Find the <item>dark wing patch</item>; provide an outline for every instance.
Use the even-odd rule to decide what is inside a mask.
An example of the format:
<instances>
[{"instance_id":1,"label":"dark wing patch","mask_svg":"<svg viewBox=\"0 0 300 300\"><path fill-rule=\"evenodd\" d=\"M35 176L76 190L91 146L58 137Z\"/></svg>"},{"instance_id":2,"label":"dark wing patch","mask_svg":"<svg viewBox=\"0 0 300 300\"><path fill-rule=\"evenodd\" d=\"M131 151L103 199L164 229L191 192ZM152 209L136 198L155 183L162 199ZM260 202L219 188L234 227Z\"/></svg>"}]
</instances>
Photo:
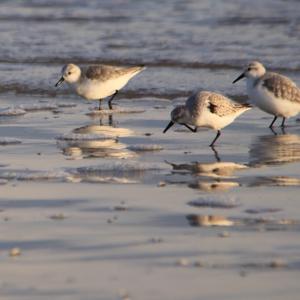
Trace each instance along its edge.
<instances>
[{"instance_id":1,"label":"dark wing patch","mask_svg":"<svg viewBox=\"0 0 300 300\"><path fill-rule=\"evenodd\" d=\"M90 79L97 79L101 78L101 76L103 72L103 68L99 66L91 66L89 67L88 67L85 73L86 77Z\"/></svg>"},{"instance_id":2,"label":"dark wing patch","mask_svg":"<svg viewBox=\"0 0 300 300\"><path fill-rule=\"evenodd\" d=\"M97 80L101 80L105 81L111 79L121 76L126 73L124 68L117 68L112 66L100 65L94 65L96 66L91 66L87 69L85 74L87 78Z\"/></svg>"},{"instance_id":3,"label":"dark wing patch","mask_svg":"<svg viewBox=\"0 0 300 300\"><path fill-rule=\"evenodd\" d=\"M208 98L208 106L207 106L211 113L217 114L217 115L221 117L224 116L234 114L241 110L245 110L249 108L249 104L242 104L236 103L232 101L228 98L220 94L216 93L209 93Z\"/></svg>"},{"instance_id":4,"label":"dark wing patch","mask_svg":"<svg viewBox=\"0 0 300 300\"><path fill-rule=\"evenodd\" d=\"M214 103L209 102L208 108L211 113L217 113L217 105L213 104Z\"/></svg>"}]
</instances>

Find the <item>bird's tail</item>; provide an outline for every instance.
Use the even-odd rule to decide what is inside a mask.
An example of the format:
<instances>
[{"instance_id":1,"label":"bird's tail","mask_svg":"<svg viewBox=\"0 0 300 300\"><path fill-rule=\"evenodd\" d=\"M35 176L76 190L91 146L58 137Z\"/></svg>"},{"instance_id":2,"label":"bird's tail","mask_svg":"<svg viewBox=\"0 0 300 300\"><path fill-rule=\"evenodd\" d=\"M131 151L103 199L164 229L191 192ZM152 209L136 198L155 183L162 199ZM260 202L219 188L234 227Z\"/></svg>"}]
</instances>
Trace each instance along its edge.
<instances>
[{"instance_id":1,"label":"bird's tail","mask_svg":"<svg viewBox=\"0 0 300 300\"><path fill-rule=\"evenodd\" d=\"M251 104L246 102L242 104L244 105L243 106L246 108L251 108L254 106Z\"/></svg>"},{"instance_id":2,"label":"bird's tail","mask_svg":"<svg viewBox=\"0 0 300 300\"><path fill-rule=\"evenodd\" d=\"M134 73L136 74L144 70L145 69L146 69L145 65L141 65L137 66L131 67L129 69L130 73Z\"/></svg>"}]
</instances>

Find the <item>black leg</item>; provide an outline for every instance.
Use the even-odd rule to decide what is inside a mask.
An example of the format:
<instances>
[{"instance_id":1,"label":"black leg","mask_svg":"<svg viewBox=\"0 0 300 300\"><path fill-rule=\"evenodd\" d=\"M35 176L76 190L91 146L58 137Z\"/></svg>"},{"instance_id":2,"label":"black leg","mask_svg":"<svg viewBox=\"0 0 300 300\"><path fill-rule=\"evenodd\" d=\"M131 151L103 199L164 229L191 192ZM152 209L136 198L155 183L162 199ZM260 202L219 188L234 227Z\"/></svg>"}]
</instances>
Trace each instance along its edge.
<instances>
[{"instance_id":1,"label":"black leg","mask_svg":"<svg viewBox=\"0 0 300 300\"><path fill-rule=\"evenodd\" d=\"M108 101L108 105L110 110L112 110L112 102L115 96L117 95L118 91L117 89L114 94L112 96Z\"/></svg>"},{"instance_id":2,"label":"black leg","mask_svg":"<svg viewBox=\"0 0 300 300\"><path fill-rule=\"evenodd\" d=\"M101 103L102 99L99 99L99 105L98 109L99 111L102 110Z\"/></svg>"},{"instance_id":3,"label":"black leg","mask_svg":"<svg viewBox=\"0 0 300 300\"><path fill-rule=\"evenodd\" d=\"M191 131L193 132L197 132L197 127L194 128L194 129L188 125L184 123L180 124L184 126L187 128Z\"/></svg>"},{"instance_id":4,"label":"black leg","mask_svg":"<svg viewBox=\"0 0 300 300\"><path fill-rule=\"evenodd\" d=\"M280 127L283 128L285 127L285 122L286 118L284 117L283 116L282 122Z\"/></svg>"},{"instance_id":5,"label":"black leg","mask_svg":"<svg viewBox=\"0 0 300 300\"><path fill-rule=\"evenodd\" d=\"M221 131L219 130L218 129L216 137L214 139L210 145L208 146L213 147L214 145L214 144L221 134Z\"/></svg>"},{"instance_id":6,"label":"black leg","mask_svg":"<svg viewBox=\"0 0 300 300\"><path fill-rule=\"evenodd\" d=\"M277 116L274 116L274 118L270 125L269 124L269 128L272 128L273 126L273 125L277 119Z\"/></svg>"}]
</instances>

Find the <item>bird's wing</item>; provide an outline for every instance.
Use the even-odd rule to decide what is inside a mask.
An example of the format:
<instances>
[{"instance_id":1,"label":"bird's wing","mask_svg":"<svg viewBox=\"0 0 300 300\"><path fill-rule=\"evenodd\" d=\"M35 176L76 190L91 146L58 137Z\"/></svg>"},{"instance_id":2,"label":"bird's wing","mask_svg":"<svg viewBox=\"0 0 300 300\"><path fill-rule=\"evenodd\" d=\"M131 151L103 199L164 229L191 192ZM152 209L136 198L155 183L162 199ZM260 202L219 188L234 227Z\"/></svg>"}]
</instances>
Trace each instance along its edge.
<instances>
[{"instance_id":1,"label":"bird's wing","mask_svg":"<svg viewBox=\"0 0 300 300\"><path fill-rule=\"evenodd\" d=\"M135 73L141 71L143 68L143 66L131 67L119 67L107 65L94 65L88 67L85 72L85 76L89 79L94 80L106 81L108 80L117 78L130 73Z\"/></svg>"},{"instance_id":2,"label":"bird's wing","mask_svg":"<svg viewBox=\"0 0 300 300\"><path fill-rule=\"evenodd\" d=\"M276 96L274 97L280 98L291 101L292 102L296 102L300 104L300 90L295 83L290 79L289 78L276 73L274 73L268 72L262 79L262 86L266 88L268 90Z\"/></svg>"},{"instance_id":3,"label":"bird's wing","mask_svg":"<svg viewBox=\"0 0 300 300\"><path fill-rule=\"evenodd\" d=\"M230 99L220 94L216 93L209 93L206 101L208 109L213 113L216 114L221 117L224 116L234 114L239 111L241 110L245 110L250 108L250 104L242 104L231 101Z\"/></svg>"}]
</instances>

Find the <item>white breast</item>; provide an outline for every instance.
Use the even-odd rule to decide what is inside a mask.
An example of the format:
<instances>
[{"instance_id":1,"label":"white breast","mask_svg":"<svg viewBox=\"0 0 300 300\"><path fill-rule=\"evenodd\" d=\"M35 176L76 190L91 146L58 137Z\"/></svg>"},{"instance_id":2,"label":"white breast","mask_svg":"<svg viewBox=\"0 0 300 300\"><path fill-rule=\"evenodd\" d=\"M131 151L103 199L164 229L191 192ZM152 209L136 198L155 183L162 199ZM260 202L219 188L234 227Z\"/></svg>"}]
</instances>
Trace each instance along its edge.
<instances>
[{"instance_id":1,"label":"white breast","mask_svg":"<svg viewBox=\"0 0 300 300\"><path fill-rule=\"evenodd\" d=\"M266 88L262 86L262 83L260 82L255 86L253 88L252 84L247 82L247 90L251 103L258 107L262 110L270 114L275 115L281 117L291 117L297 115L300 111L300 104L295 102L289 101L290 100L275 97L275 95Z\"/></svg>"},{"instance_id":2,"label":"white breast","mask_svg":"<svg viewBox=\"0 0 300 300\"><path fill-rule=\"evenodd\" d=\"M105 98L114 94L116 91L121 89L126 85L130 78L134 76L136 74L126 74L126 75L116 78L102 82L103 81L93 80L87 79L81 82L76 85L76 90L77 94L83 97L88 100L97 100Z\"/></svg>"},{"instance_id":3,"label":"white breast","mask_svg":"<svg viewBox=\"0 0 300 300\"><path fill-rule=\"evenodd\" d=\"M197 118L193 120L193 124L190 124L199 127L204 127L211 128L215 130L218 130L223 128L227 126L232 123L237 116L244 112L243 110L239 111L235 114L232 114L224 116L219 116L217 115L218 114L212 113L205 107L202 112Z\"/></svg>"}]
</instances>

